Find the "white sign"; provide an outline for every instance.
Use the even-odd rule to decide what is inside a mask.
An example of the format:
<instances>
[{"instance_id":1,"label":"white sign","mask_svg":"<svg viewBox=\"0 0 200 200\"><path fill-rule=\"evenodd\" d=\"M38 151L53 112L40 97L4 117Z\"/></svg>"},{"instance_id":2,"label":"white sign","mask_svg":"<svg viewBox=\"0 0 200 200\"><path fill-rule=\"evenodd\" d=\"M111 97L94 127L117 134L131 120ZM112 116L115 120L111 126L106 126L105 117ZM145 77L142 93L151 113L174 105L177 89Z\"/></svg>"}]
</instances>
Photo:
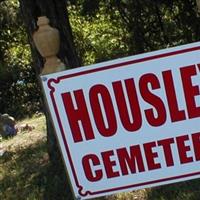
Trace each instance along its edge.
<instances>
[{"instance_id":1,"label":"white sign","mask_svg":"<svg viewBox=\"0 0 200 200\"><path fill-rule=\"evenodd\" d=\"M187 45L134 56L52 74L41 77L45 93L65 162L72 184L74 192L77 198L86 199L110 194L118 192L127 191L182 181L200 177L200 42Z\"/></svg>"}]
</instances>

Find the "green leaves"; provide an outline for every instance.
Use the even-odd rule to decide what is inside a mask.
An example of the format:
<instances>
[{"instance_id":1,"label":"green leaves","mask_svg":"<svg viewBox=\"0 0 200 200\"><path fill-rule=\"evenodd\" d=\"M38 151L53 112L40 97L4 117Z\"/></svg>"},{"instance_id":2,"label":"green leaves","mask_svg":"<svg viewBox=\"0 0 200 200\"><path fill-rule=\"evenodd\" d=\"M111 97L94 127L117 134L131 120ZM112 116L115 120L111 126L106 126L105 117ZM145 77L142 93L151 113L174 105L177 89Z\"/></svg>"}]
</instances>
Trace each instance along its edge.
<instances>
[{"instance_id":1,"label":"green leaves","mask_svg":"<svg viewBox=\"0 0 200 200\"><path fill-rule=\"evenodd\" d=\"M19 17L19 5L17 0L8 0L0 3L0 12L4 14L0 18L0 24L1 28L0 35L0 110L2 113L7 112L11 114L16 117L22 117L25 115L30 114L38 108L39 94L37 90L36 76L31 65L31 59L30 48L28 43L26 34L20 18ZM27 85L32 85L28 89Z\"/></svg>"},{"instance_id":2,"label":"green leaves","mask_svg":"<svg viewBox=\"0 0 200 200\"><path fill-rule=\"evenodd\" d=\"M90 64L114 58L119 57L126 54L128 50L128 46L125 39L128 33L124 28L118 10L111 14L106 12L106 8L107 9L103 3L101 3L98 11L94 16L82 15L81 11L82 7L80 6L69 6L69 15L72 28L75 38L76 47L77 47L79 55L82 59L84 65Z\"/></svg>"}]
</instances>

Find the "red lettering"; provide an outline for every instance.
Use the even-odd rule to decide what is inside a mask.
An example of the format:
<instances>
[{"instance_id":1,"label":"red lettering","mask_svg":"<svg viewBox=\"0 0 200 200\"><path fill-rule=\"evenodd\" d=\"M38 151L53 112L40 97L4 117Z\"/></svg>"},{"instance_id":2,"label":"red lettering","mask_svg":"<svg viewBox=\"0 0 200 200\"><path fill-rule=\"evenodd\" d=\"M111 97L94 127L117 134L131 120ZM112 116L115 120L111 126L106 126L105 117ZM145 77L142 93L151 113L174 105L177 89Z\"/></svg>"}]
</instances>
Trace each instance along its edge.
<instances>
[{"instance_id":1,"label":"red lettering","mask_svg":"<svg viewBox=\"0 0 200 200\"><path fill-rule=\"evenodd\" d=\"M147 162L148 168L149 170L153 170L156 169L161 168L161 167L160 163L155 163L155 160L154 159L158 157L158 153L157 152L153 152L152 148L156 146L156 142L149 142L151 143L146 143L143 145L144 147L145 154Z\"/></svg>"},{"instance_id":2,"label":"red lettering","mask_svg":"<svg viewBox=\"0 0 200 200\"><path fill-rule=\"evenodd\" d=\"M83 92L83 90L76 90L78 91L74 91L74 95L76 102L77 109L73 104L71 95L69 92L65 93L62 94L62 97L65 109L69 122L70 127L72 132L72 137L73 135L74 142L78 142L83 141L83 137L82 136L80 127L78 122L80 121L82 124L86 140L90 140L95 138L90 119L86 104Z\"/></svg>"},{"instance_id":3,"label":"red lettering","mask_svg":"<svg viewBox=\"0 0 200 200\"><path fill-rule=\"evenodd\" d=\"M171 70L166 71L162 72L163 78L164 83L165 87L166 94L169 107L170 115L172 123L173 122L184 120L186 119L185 113L184 110L179 110L178 105L175 89L173 79Z\"/></svg>"},{"instance_id":4,"label":"red lettering","mask_svg":"<svg viewBox=\"0 0 200 200\"><path fill-rule=\"evenodd\" d=\"M162 146L164 153L166 164L168 167L171 166L175 165L174 164L173 158L172 154L171 145L172 144L174 143L174 139L172 138L168 138L170 139L166 139L158 141L158 146Z\"/></svg>"},{"instance_id":5,"label":"red lettering","mask_svg":"<svg viewBox=\"0 0 200 200\"><path fill-rule=\"evenodd\" d=\"M100 165L100 162L97 156L93 154L89 154L85 156L84 156L82 160L82 165L87 179L91 182L95 182L101 180L103 176L102 170L101 169L95 170L93 173L91 165L95 166Z\"/></svg>"},{"instance_id":6,"label":"red lettering","mask_svg":"<svg viewBox=\"0 0 200 200\"><path fill-rule=\"evenodd\" d=\"M194 150L196 161L199 161L200 159L200 133L198 132L199 133L192 134L192 138Z\"/></svg>"},{"instance_id":7,"label":"red lettering","mask_svg":"<svg viewBox=\"0 0 200 200\"><path fill-rule=\"evenodd\" d=\"M146 109L145 112L146 118L150 125L155 126L160 126L165 123L166 119L166 113L165 106L161 98L157 96L150 91L148 87L150 84L153 90L158 89L160 88L160 84L158 78L153 74L146 74L141 77L139 82L140 90L142 96L144 100L150 104L156 109L157 113L157 118L154 114L154 112L152 108L150 109Z\"/></svg>"},{"instance_id":8,"label":"red lettering","mask_svg":"<svg viewBox=\"0 0 200 200\"><path fill-rule=\"evenodd\" d=\"M95 122L98 130L101 135L105 137L109 137L115 135L115 134L117 130L117 125L115 113L111 97L109 92L107 88L103 85L94 85L90 90L89 96L90 98L90 102L92 110L94 117ZM102 109L105 111L105 117L103 116ZM100 101L102 101L102 105L103 104L101 107ZM106 127L105 121L106 119L107 125Z\"/></svg>"},{"instance_id":9,"label":"red lettering","mask_svg":"<svg viewBox=\"0 0 200 200\"><path fill-rule=\"evenodd\" d=\"M112 160L111 159L110 157L114 155L114 153L112 150L110 151L103 152L101 153L105 169L107 177L107 178L111 178L115 177L120 176L119 172L118 171L114 171L113 168L115 165L116 167L116 161Z\"/></svg>"},{"instance_id":10,"label":"red lettering","mask_svg":"<svg viewBox=\"0 0 200 200\"><path fill-rule=\"evenodd\" d=\"M180 69L182 80L184 92L186 103L187 107L188 115L189 118L193 118L200 117L200 107L197 107L196 104L195 100L195 96L200 95L200 93L199 86L195 85L194 87L192 83L191 77L197 74L196 70L196 66L195 65L191 65L191 66L184 67Z\"/></svg>"},{"instance_id":11,"label":"red lettering","mask_svg":"<svg viewBox=\"0 0 200 200\"><path fill-rule=\"evenodd\" d=\"M135 86L134 79L128 79L126 80L125 81L126 91L129 102L130 109L131 111L132 119L130 119L128 111L127 104L125 99L125 95L123 90L122 83L121 81L114 82L113 85L114 92L118 108L120 117L122 124L126 130L130 131L134 131L139 130L142 124L142 119L141 114L140 107Z\"/></svg>"},{"instance_id":12,"label":"red lettering","mask_svg":"<svg viewBox=\"0 0 200 200\"><path fill-rule=\"evenodd\" d=\"M178 149L179 156L181 164L188 163L193 161L193 159L194 158L190 157L187 156L187 152L190 151L190 146L186 146L185 142L189 140L189 136L187 135L183 135L185 136L180 136L176 138L177 145Z\"/></svg>"},{"instance_id":13,"label":"red lettering","mask_svg":"<svg viewBox=\"0 0 200 200\"><path fill-rule=\"evenodd\" d=\"M124 175L128 175L129 173L128 169L130 170L132 174L135 173L136 173L136 164L137 162L138 171L141 172L145 171L144 165L140 148L140 146L138 145L135 146L131 146L130 149L130 154L129 151L128 153L126 148L117 149L117 153L121 170L123 176Z\"/></svg>"}]
</instances>

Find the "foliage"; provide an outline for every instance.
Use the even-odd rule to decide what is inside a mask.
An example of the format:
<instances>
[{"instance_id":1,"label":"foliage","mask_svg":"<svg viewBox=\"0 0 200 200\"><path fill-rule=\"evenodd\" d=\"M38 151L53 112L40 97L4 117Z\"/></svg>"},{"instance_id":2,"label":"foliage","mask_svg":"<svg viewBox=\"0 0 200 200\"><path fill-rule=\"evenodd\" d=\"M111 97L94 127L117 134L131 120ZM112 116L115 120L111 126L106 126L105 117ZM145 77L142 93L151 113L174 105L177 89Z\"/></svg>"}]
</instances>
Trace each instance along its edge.
<instances>
[{"instance_id":1,"label":"foliage","mask_svg":"<svg viewBox=\"0 0 200 200\"><path fill-rule=\"evenodd\" d=\"M101 3L99 6L99 10L89 15L84 13L90 12L85 10L83 13L83 8L81 4L71 5L68 7L70 20L75 39L77 50L81 58L84 65L90 64L107 60L114 58L116 58L127 55L128 49L128 45L126 40L128 32L123 28L123 24L118 11L116 9L113 14L107 13L107 9L104 4Z\"/></svg>"},{"instance_id":2,"label":"foliage","mask_svg":"<svg viewBox=\"0 0 200 200\"><path fill-rule=\"evenodd\" d=\"M173 1L143 0L139 1L123 0L110 0L106 1L102 0L68 0L68 11L74 37L78 54L82 60L82 64L85 65L139 53L187 43L200 40L200 18L197 13L195 0L189 0L183 1L177 0ZM32 64L28 42L20 14L19 6L17 0L0 1L0 13L1 11L0 23L0 112L7 112L16 117L22 117L27 114L30 115L41 108L38 83Z\"/></svg>"},{"instance_id":3,"label":"foliage","mask_svg":"<svg viewBox=\"0 0 200 200\"><path fill-rule=\"evenodd\" d=\"M79 55L83 60L83 64L89 64L113 58L145 52L197 41L200 39L200 18L197 13L195 0L179 1L161 1L155 0L151 1L147 0L138 1L122 0L110 0L106 1L102 0L95 0L91 5L91 1L85 0L71 0L68 8L70 15L70 20L75 38L75 40Z\"/></svg>"},{"instance_id":4,"label":"foliage","mask_svg":"<svg viewBox=\"0 0 200 200\"><path fill-rule=\"evenodd\" d=\"M141 53L141 52L164 48L181 44L192 42L199 40L200 36L199 32L200 30L199 25L200 19L197 13L195 0L190 0L182 1L178 0L172 1L161 1L155 0L151 1L147 0L136 1L126 0L109 0L109 4L111 4L113 8L118 9L122 18L124 22L124 26L127 28L130 35L129 39L130 49L133 53Z\"/></svg>"},{"instance_id":5,"label":"foliage","mask_svg":"<svg viewBox=\"0 0 200 200\"><path fill-rule=\"evenodd\" d=\"M0 19L1 32L0 33L0 113L8 113L16 117L22 117L26 115L30 115L34 112L39 109L39 102L38 89L35 72L33 70L31 63L31 59L29 47L25 33L24 27L18 25L22 23L19 11L19 6L16 0L4 1L0 3L0 11L3 15Z\"/></svg>"}]
</instances>

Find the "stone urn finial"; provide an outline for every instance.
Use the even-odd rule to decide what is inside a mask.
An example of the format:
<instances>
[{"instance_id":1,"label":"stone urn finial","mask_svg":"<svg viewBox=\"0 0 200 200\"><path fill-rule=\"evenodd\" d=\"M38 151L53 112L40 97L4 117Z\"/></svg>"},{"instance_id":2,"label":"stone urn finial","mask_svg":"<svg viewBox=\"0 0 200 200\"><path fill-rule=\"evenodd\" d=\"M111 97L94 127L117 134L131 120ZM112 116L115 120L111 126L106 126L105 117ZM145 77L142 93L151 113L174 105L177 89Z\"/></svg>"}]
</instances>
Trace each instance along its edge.
<instances>
[{"instance_id":1,"label":"stone urn finial","mask_svg":"<svg viewBox=\"0 0 200 200\"><path fill-rule=\"evenodd\" d=\"M43 75L52 73L64 70L65 69L64 65L57 56L57 55L59 51L60 44L59 31L55 28L51 27L49 24L49 20L46 16L42 16L38 18L37 24L39 28L38 29L33 35L33 39L37 49L38 49L39 52L45 60L44 68L43 69L41 74Z\"/></svg>"}]
</instances>

